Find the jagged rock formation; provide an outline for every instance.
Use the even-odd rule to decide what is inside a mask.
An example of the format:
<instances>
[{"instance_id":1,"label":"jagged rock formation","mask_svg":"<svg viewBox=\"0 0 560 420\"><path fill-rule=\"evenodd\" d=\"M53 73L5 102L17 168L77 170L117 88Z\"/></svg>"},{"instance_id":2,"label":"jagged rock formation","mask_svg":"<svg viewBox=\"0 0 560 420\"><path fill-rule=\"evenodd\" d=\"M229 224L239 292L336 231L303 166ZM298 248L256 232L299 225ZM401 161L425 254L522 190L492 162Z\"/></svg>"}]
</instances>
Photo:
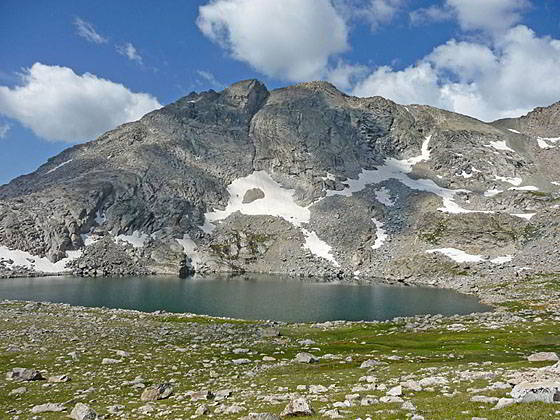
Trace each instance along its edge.
<instances>
[{"instance_id":1,"label":"jagged rock formation","mask_svg":"<svg viewBox=\"0 0 560 420\"><path fill-rule=\"evenodd\" d=\"M402 106L380 97L358 98L345 95L326 82L312 82L270 91L260 82L251 80L234 84L221 92L193 93L136 121L119 127L88 143L71 147L33 172L0 187L0 274L71 270L86 275L225 271L281 272L308 275L345 275L376 276L404 279L497 275L506 277L522 269L558 270L560 170L556 164L560 155L560 103L536 110L523 117L487 123L427 106Z\"/></svg>"}]
</instances>

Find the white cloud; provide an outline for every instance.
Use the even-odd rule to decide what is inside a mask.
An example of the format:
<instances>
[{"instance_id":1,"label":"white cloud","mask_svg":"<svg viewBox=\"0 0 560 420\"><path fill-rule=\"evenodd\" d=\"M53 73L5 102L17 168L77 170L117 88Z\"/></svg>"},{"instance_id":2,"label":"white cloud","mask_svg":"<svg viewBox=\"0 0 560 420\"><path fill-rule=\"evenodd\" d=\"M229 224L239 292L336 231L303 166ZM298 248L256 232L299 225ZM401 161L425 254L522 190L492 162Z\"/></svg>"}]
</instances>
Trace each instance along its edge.
<instances>
[{"instance_id":1,"label":"white cloud","mask_svg":"<svg viewBox=\"0 0 560 420\"><path fill-rule=\"evenodd\" d=\"M455 11L459 23L462 29L467 30L487 30L491 31L502 30L509 28L520 21L521 17L521 12L530 5L529 0L447 0L447 5Z\"/></svg>"},{"instance_id":2,"label":"white cloud","mask_svg":"<svg viewBox=\"0 0 560 420\"><path fill-rule=\"evenodd\" d=\"M530 0L446 0L443 6L432 6L415 10L409 13L410 19L412 24L423 24L435 21L440 21L455 18L462 29L467 31L480 30L491 33L502 32L507 29L520 22L522 13L530 7Z\"/></svg>"},{"instance_id":3,"label":"white cloud","mask_svg":"<svg viewBox=\"0 0 560 420\"><path fill-rule=\"evenodd\" d=\"M417 9L410 12L409 15L410 20L413 25L420 25L432 22L437 22L447 20L453 17L453 13L449 8L434 6L429 6L431 7Z\"/></svg>"},{"instance_id":4,"label":"white cloud","mask_svg":"<svg viewBox=\"0 0 560 420\"><path fill-rule=\"evenodd\" d=\"M78 35L90 42L99 44L107 42L107 38L104 37L97 32L92 24L78 17L76 17L74 21L74 25L76 26Z\"/></svg>"},{"instance_id":5,"label":"white cloud","mask_svg":"<svg viewBox=\"0 0 560 420\"><path fill-rule=\"evenodd\" d=\"M404 0L370 0L369 5L363 9L362 14L368 19L371 24L373 29L377 29L380 25L388 23L396 16L401 9L404 3Z\"/></svg>"},{"instance_id":6,"label":"white cloud","mask_svg":"<svg viewBox=\"0 0 560 420\"><path fill-rule=\"evenodd\" d=\"M355 86L353 93L359 96L381 95L402 103L416 103L427 104L469 115L487 121L505 117L518 116L531 110L537 106L547 105L560 100L560 41L549 37L539 37L526 26L519 25L506 31L489 46L477 43L450 41L434 49L432 53L425 57L416 64L398 72L388 67L380 67Z\"/></svg>"},{"instance_id":7,"label":"white cloud","mask_svg":"<svg viewBox=\"0 0 560 420\"><path fill-rule=\"evenodd\" d=\"M8 123L0 123L0 139L3 138L5 138L8 132L11 128L11 125Z\"/></svg>"},{"instance_id":8,"label":"white cloud","mask_svg":"<svg viewBox=\"0 0 560 420\"><path fill-rule=\"evenodd\" d=\"M124 86L88 73L76 75L71 68L45 65L36 62L30 69L26 69L22 77L22 85L11 88L0 85L0 113L17 120L30 129L37 135L51 141L59 141L74 142L92 139L104 132L120 124L138 119L146 113L161 107L157 99L147 93L134 93Z\"/></svg>"},{"instance_id":9,"label":"white cloud","mask_svg":"<svg viewBox=\"0 0 560 420\"><path fill-rule=\"evenodd\" d=\"M126 42L126 43L120 45L116 45L115 47L117 52L132 61L136 61L137 63L142 64L142 58L138 53L136 49L130 42Z\"/></svg>"},{"instance_id":10,"label":"white cloud","mask_svg":"<svg viewBox=\"0 0 560 420\"><path fill-rule=\"evenodd\" d=\"M337 12L329 0L214 0L199 8L197 24L203 34L229 51L235 59L246 62L259 71L269 76L291 81L311 80L321 78L328 69L329 58L347 50L348 29L344 20Z\"/></svg>"}]
</instances>

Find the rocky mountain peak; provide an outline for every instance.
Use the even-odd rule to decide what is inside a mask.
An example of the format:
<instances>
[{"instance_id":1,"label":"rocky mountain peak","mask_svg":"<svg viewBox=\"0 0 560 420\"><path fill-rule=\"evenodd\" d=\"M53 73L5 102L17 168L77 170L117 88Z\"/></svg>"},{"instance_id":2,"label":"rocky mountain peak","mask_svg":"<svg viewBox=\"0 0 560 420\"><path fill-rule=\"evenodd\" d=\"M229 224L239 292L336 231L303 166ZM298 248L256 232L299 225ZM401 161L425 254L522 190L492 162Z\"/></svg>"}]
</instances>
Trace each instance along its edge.
<instances>
[{"instance_id":1,"label":"rocky mountain peak","mask_svg":"<svg viewBox=\"0 0 560 420\"><path fill-rule=\"evenodd\" d=\"M421 105L402 106L381 97L357 98L346 95L327 82L309 82L270 91L259 80L244 80L221 91L195 92L136 121L119 127L86 144L70 148L41 166L37 171L0 188L0 268L37 271L66 269L66 263L80 273L180 272L248 271L405 278L415 276L491 275L498 266L503 274L531 265L537 254L556 255L560 247L559 206L560 170L556 164L560 157L559 104L537 109L523 118L504 120L489 124L461 115ZM547 258L548 263L560 265L560 258ZM119 254L113 261L103 256Z\"/></svg>"}]
</instances>

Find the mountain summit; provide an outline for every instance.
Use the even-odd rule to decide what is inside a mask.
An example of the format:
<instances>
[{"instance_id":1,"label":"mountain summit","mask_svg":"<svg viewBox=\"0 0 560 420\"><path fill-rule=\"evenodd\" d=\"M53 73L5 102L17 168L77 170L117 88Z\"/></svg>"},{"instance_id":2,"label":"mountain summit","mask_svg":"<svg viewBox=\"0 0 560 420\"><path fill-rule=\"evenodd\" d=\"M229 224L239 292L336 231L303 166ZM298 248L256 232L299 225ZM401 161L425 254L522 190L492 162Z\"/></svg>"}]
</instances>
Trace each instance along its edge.
<instances>
[{"instance_id":1,"label":"mountain summit","mask_svg":"<svg viewBox=\"0 0 560 420\"><path fill-rule=\"evenodd\" d=\"M368 276L429 281L511 275L521 270L559 270L560 178L560 103L537 109L523 117L487 123L424 105L403 106L380 97L352 98L325 82L304 83L270 91L257 79L237 82L220 92L193 93L138 120L119 127L86 144L72 146L31 173L0 187L0 275L26 275L32 272L53 273L67 270L83 275L244 271L339 276Z\"/></svg>"}]
</instances>

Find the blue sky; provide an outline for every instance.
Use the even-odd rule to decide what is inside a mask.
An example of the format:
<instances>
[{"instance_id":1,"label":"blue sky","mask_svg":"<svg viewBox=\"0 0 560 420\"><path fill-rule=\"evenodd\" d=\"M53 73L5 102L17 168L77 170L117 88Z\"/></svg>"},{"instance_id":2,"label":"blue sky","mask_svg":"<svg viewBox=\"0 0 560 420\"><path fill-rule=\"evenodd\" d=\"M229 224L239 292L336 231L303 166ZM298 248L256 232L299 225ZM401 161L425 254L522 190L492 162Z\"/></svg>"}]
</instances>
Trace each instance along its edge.
<instances>
[{"instance_id":1,"label":"blue sky","mask_svg":"<svg viewBox=\"0 0 560 420\"><path fill-rule=\"evenodd\" d=\"M382 95L401 103L425 103L488 120L521 115L533 108L560 101L560 0L220 0L155 2L151 1L3 0L0 4L0 184L32 170L71 144L90 140L105 131L195 91L222 88L235 81L258 77L271 89L306 80L327 79L347 93L362 96Z\"/></svg>"}]
</instances>

